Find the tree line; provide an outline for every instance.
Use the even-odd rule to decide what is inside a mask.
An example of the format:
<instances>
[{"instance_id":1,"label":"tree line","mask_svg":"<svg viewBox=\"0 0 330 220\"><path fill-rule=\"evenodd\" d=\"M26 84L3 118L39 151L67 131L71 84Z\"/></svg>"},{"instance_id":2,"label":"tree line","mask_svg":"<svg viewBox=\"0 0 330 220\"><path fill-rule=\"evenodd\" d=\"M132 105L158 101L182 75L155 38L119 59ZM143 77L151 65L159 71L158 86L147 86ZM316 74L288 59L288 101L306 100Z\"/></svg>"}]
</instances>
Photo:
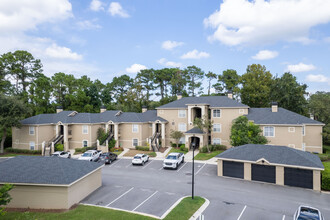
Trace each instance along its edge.
<instances>
[{"instance_id":1,"label":"tree line","mask_svg":"<svg viewBox=\"0 0 330 220\"><path fill-rule=\"evenodd\" d=\"M196 66L189 66L183 69L177 68L149 69L142 70L133 77L126 74L114 77L110 82L104 83L98 79L92 80L86 75L78 78L69 73L58 72L49 77L44 74L42 62L27 51L18 50L0 55L0 93L6 96L10 96L22 101L31 110L26 112L26 117L43 113L54 113L56 106L61 106L66 110L74 110L80 112L98 112L102 104L109 110L116 110L140 112L143 105L151 109L175 100L180 92L184 96L224 95L231 90L235 99L251 107L269 107L271 101L277 101L279 106L303 115L307 116L311 113L319 120L327 124L329 123L329 106L325 106L330 101L329 92L318 92L307 98L307 85L299 83L294 75L288 72L284 73L281 77L271 74L264 65L256 64L248 65L245 73L239 74L233 69L228 69L220 73L207 72ZM204 90L203 85L208 85Z\"/></svg>"}]
</instances>

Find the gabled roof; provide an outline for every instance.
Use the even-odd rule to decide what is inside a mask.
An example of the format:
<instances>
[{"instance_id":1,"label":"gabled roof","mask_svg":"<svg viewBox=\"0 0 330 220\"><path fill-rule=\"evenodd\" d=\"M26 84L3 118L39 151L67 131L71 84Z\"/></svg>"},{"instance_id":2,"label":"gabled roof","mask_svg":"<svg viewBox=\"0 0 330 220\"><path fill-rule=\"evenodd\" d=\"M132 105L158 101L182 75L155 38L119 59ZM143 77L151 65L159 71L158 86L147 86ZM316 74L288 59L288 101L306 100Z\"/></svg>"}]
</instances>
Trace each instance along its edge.
<instances>
[{"instance_id":1,"label":"gabled roof","mask_svg":"<svg viewBox=\"0 0 330 220\"><path fill-rule=\"evenodd\" d=\"M185 133L190 134L202 134L206 133L204 132L200 129L197 127L195 127L191 129L185 132Z\"/></svg>"},{"instance_id":2,"label":"gabled roof","mask_svg":"<svg viewBox=\"0 0 330 220\"><path fill-rule=\"evenodd\" d=\"M255 124L290 124L294 125L307 124L317 124L322 125L322 123L296 113L285 109L283 108L278 108L278 112L272 112L272 108L250 108L249 111L248 115L246 115L249 120L253 120Z\"/></svg>"},{"instance_id":3,"label":"gabled roof","mask_svg":"<svg viewBox=\"0 0 330 220\"><path fill-rule=\"evenodd\" d=\"M247 144L240 146L231 148L216 156L216 157L226 159L242 160L247 161L256 162L261 159L265 159L270 163L288 165L307 167L313 168L324 169L324 167L318 156L311 153L299 150L284 146L268 145Z\"/></svg>"},{"instance_id":4,"label":"gabled roof","mask_svg":"<svg viewBox=\"0 0 330 220\"><path fill-rule=\"evenodd\" d=\"M120 114L116 114L120 111L116 110L112 110L110 111L106 111L102 113L77 113L73 115L71 114L75 111L63 111L59 113L49 114L42 114L25 119L20 122L23 124L56 124L60 122L67 124L82 123L105 123L111 121L115 123L125 123L123 122L132 123L137 122L137 123L141 122L145 122L145 123L154 121L158 120L162 122L166 122L166 120L162 118L157 116L157 110L149 110L143 113L127 112L123 112Z\"/></svg>"},{"instance_id":5,"label":"gabled roof","mask_svg":"<svg viewBox=\"0 0 330 220\"><path fill-rule=\"evenodd\" d=\"M239 107L248 108L248 106L238 102L225 96L204 96L200 97L185 97L161 106L156 109L179 108L187 108L187 105L192 104L206 104L210 106L211 108L214 107L224 107L231 108L229 107L237 108Z\"/></svg>"},{"instance_id":6,"label":"gabled roof","mask_svg":"<svg viewBox=\"0 0 330 220\"><path fill-rule=\"evenodd\" d=\"M0 183L43 184L69 185L88 174L102 167L103 165L99 163L94 163L87 161L76 160L56 157L28 156L18 156L7 160L0 163Z\"/></svg>"}]
</instances>

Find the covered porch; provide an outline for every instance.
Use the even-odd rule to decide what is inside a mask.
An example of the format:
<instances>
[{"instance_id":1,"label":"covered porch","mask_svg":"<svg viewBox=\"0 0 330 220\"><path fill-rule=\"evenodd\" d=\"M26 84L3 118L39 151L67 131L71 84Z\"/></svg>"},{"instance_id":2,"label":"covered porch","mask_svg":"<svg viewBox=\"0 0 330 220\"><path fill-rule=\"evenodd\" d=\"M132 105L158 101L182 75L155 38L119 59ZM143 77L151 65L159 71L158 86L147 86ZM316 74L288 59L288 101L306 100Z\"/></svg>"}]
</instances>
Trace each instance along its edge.
<instances>
[{"instance_id":1,"label":"covered porch","mask_svg":"<svg viewBox=\"0 0 330 220\"><path fill-rule=\"evenodd\" d=\"M206 135L206 133L200 129L196 127L193 128L184 133L185 135L185 146L190 150L192 150L192 143L196 144L195 145L195 149L199 149L199 148L204 146L207 142Z\"/></svg>"}]
</instances>

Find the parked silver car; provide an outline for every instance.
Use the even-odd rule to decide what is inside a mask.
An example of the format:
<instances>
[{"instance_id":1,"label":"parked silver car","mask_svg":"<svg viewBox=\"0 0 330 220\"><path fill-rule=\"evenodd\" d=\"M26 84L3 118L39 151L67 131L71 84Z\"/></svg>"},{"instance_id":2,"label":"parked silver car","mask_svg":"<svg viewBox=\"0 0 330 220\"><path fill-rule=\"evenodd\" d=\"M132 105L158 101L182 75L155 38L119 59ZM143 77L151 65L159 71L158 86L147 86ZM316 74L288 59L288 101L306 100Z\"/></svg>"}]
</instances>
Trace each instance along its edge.
<instances>
[{"instance_id":1,"label":"parked silver car","mask_svg":"<svg viewBox=\"0 0 330 220\"><path fill-rule=\"evenodd\" d=\"M71 158L71 153L69 152L61 151L57 151L55 152L50 156L56 157L67 158Z\"/></svg>"},{"instance_id":2,"label":"parked silver car","mask_svg":"<svg viewBox=\"0 0 330 220\"><path fill-rule=\"evenodd\" d=\"M294 215L293 220L324 220L324 218L319 210L315 208L307 206L299 206L298 210L296 211Z\"/></svg>"}]
</instances>

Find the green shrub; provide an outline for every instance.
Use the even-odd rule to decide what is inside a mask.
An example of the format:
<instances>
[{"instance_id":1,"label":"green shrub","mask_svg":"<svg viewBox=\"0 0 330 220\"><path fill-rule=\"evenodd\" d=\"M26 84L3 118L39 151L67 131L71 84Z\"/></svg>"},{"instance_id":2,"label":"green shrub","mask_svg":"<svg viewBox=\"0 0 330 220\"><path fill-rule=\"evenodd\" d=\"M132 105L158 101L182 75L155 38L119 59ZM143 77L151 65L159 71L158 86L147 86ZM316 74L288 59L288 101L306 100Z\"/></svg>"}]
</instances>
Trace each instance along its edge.
<instances>
[{"instance_id":1,"label":"green shrub","mask_svg":"<svg viewBox=\"0 0 330 220\"><path fill-rule=\"evenodd\" d=\"M180 147L180 150L184 152L188 152L188 147L187 149L183 143Z\"/></svg>"},{"instance_id":2,"label":"green shrub","mask_svg":"<svg viewBox=\"0 0 330 220\"><path fill-rule=\"evenodd\" d=\"M199 149L201 150L198 150L202 153L207 153L208 151L206 146L205 146Z\"/></svg>"},{"instance_id":3,"label":"green shrub","mask_svg":"<svg viewBox=\"0 0 330 220\"><path fill-rule=\"evenodd\" d=\"M178 146L174 143L171 143L171 145L174 149L175 148Z\"/></svg>"},{"instance_id":4,"label":"green shrub","mask_svg":"<svg viewBox=\"0 0 330 220\"><path fill-rule=\"evenodd\" d=\"M122 151L125 150L121 147L115 148L117 147L114 147L110 149L111 152L115 152Z\"/></svg>"},{"instance_id":5,"label":"green shrub","mask_svg":"<svg viewBox=\"0 0 330 220\"><path fill-rule=\"evenodd\" d=\"M7 148L6 147L5 152L11 153L26 154L36 154L34 155L40 154L41 156L41 150L36 150L20 149L11 148Z\"/></svg>"},{"instance_id":6,"label":"green shrub","mask_svg":"<svg viewBox=\"0 0 330 220\"><path fill-rule=\"evenodd\" d=\"M149 147L145 146L136 146L136 150L147 151L149 151Z\"/></svg>"},{"instance_id":7,"label":"green shrub","mask_svg":"<svg viewBox=\"0 0 330 220\"><path fill-rule=\"evenodd\" d=\"M84 147L82 148L75 148L75 152L82 153L83 153L89 150L95 150L98 148L94 147Z\"/></svg>"},{"instance_id":8,"label":"green shrub","mask_svg":"<svg viewBox=\"0 0 330 220\"><path fill-rule=\"evenodd\" d=\"M56 144L55 147L55 151L63 151L64 149L64 145L62 144Z\"/></svg>"},{"instance_id":9,"label":"green shrub","mask_svg":"<svg viewBox=\"0 0 330 220\"><path fill-rule=\"evenodd\" d=\"M147 154L151 157L156 157L158 155L154 152L151 152Z\"/></svg>"},{"instance_id":10,"label":"green shrub","mask_svg":"<svg viewBox=\"0 0 330 220\"><path fill-rule=\"evenodd\" d=\"M327 161L329 159L329 155L324 154L320 154L318 155L321 161Z\"/></svg>"},{"instance_id":11,"label":"green shrub","mask_svg":"<svg viewBox=\"0 0 330 220\"><path fill-rule=\"evenodd\" d=\"M111 142L108 143L108 148L110 152L112 147L113 148L114 148L116 143L116 141L117 140L113 139L109 141Z\"/></svg>"},{"instance_id":12,"label":"green shrub","mask_svg":"<svg viewBox=\"0 0 330 220\"><path fill-rule=\"evenodd\" d=\"M212 145L213 149L212 147L212 151L225 150L228 148L224 145Z\"/></svg>"}]
</instances>

